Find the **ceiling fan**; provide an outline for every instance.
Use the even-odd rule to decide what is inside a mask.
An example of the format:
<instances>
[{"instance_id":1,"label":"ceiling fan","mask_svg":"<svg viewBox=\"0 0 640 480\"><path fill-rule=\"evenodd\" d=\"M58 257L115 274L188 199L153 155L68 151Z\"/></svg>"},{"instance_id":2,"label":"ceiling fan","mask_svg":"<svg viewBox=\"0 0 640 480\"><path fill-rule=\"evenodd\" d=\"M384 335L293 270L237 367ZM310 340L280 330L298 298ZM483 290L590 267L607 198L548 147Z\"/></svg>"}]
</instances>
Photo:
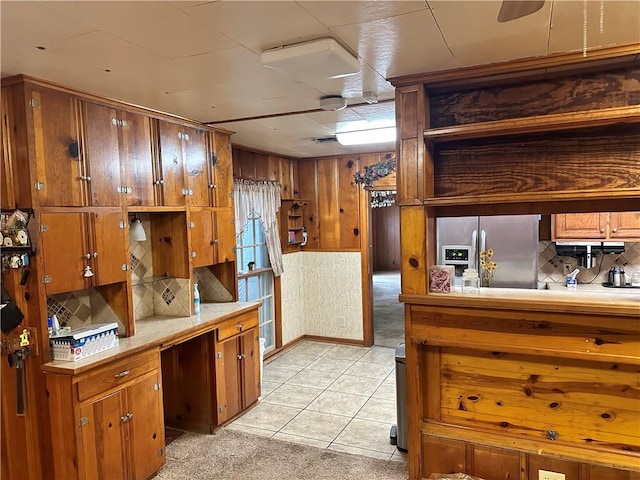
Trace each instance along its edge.
<instances>
[{"instance_id":1,"label":"ceiling fan","mask_svg":"<svg viewBox=\"0 0 640 480\"><path fill-rule=\"evenodd\" d=\"M499 13L497 18L498 22L508 22L531 14L539 10L543 7L545 0L503 0L501 6Z\"/></svg>"}]
</instances>

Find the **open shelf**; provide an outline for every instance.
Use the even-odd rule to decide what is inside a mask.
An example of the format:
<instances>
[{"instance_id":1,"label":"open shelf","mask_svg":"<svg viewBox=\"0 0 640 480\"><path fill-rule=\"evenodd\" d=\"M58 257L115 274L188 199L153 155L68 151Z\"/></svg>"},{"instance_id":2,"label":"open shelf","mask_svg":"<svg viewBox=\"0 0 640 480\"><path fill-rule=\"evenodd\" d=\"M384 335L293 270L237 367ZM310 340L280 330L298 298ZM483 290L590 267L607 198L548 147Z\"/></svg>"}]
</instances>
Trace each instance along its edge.
<instances>
[{"instance_id":1,"label":"open shelf","mask_svg":"<svg viewBox=\"0 0 640 480\"><path fill-rule=\"evenodd\" d=\"M295 199L293 200L282 200L281 214L280 219L281 223L280 227L281 241L283 252L287 252L300 250L302 244L304 240L303 236L304 228L304 209L308 202L305 200Z\"/></svg>"},{"instance_id":2,"label":"open shelf","mask_svg":"<svg viewBox=\"0 0 640 480\"><path fill-rule=\"evenodd\" d=\"M509 119L436 128L424 130L424 139L434 143L438 143L481 138L510 136L551 131L587 128L605 126L623 123L640 123L640 106L608 108L594 111L575 112Z\"/></svg>"}]
</instances>

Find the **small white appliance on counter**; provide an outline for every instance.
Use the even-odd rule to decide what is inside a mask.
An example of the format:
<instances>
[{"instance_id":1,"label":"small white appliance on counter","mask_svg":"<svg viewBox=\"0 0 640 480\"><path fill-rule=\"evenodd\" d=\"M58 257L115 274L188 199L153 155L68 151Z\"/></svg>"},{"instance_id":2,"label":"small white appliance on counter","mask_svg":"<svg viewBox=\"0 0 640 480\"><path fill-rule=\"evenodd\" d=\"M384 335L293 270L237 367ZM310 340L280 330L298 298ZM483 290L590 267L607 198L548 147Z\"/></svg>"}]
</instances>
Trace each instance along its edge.
<instances>
[{"instance_id":1,"label":"small white appliance on counter","mask_svg":"<svg viewBox=\"0 0 640 480\"><path fill-rule=\"evenodd\" d=\"M462 282L463 269L470 268L480 271L480 252L493 250L492 260L497 264L491 285L492 287L513 288L529 288L534 289L538 288L537 273L539 215L503 215L499 216L465 217L442 217L437 219L436 226L438 265L453 265L455 269L454 286L459 287Z\"/></svg>"}]
</instances>

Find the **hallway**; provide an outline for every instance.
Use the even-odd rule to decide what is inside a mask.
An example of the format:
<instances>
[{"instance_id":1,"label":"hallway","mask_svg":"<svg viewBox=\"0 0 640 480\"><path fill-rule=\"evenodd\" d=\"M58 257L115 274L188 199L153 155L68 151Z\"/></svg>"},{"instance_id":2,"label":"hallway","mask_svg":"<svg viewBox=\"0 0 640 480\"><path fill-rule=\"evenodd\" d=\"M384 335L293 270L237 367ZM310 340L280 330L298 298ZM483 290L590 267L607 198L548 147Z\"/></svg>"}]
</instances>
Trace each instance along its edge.
<instances>
[{"instance_id":1,"label":"hallway","mask_svg":"<svg viewBox=\"0 0 640 480\"><path fill-rule=\"evenodd\" d=\"M374 345L379 346L395 348L398 344L404 342L404 311L403 304L398 301L398 296L400 293L400 271L382 271L373 273L373 312L374 334Z\"/></svg>"}]
</instances>

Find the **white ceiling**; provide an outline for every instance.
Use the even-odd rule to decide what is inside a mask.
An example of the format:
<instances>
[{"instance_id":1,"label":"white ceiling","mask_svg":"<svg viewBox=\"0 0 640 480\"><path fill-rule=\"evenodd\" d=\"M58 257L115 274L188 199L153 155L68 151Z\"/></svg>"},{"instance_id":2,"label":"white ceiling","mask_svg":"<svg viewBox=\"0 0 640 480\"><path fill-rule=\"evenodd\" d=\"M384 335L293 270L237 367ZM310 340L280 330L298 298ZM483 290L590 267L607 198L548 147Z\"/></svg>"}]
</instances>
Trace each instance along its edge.
<instances>
[{"instance_id":1,"label":"white ceiling","mask_svg":"<svg viewBox=\"0 0 640 480\"><path fill-rule=\"evenodd\" d=\"M640 0L547 0L541 10L521 19L499 24L496 19L502 1L465 1L449 0L425 1L107 1L1 1L1 77L21 73L108 97L215 124L235 132L232 143L294 157L313 157L395 149L394 143L365 147L343 147L336 143L319 143L313 140L349 128L346 122L356 121L368 126L375 121L394 122L394 89L386 78L558 53L583 50L585 19L587 49L640 42ZM308 83L294 83L261 65L260 54L269 48L330 36L359 56L360 74L340 79L321 79ZM351 106L339 112L319 111L319 98L328 95L343 95ZM363 104L362 91L374 92L380 101L374 105Z\"/></svg>"}]
</instances>

